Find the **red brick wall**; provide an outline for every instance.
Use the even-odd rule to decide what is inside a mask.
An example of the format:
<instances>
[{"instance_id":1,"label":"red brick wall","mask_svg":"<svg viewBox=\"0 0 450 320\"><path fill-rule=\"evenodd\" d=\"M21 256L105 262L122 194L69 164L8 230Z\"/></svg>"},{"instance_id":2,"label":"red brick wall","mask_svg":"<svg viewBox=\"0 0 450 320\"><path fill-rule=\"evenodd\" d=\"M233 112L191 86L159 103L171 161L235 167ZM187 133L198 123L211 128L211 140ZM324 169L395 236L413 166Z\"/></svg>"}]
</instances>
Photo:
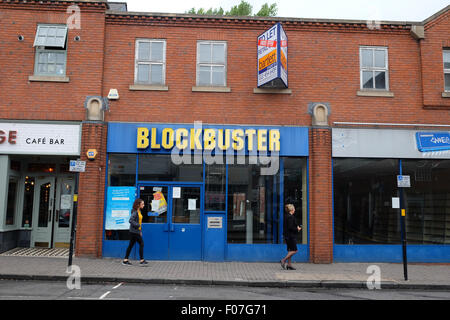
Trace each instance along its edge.
<instances>
[{"instance_id":1,"label":"red brick wall","mask_svg":"<svg viewBox=\"0 0 450 320\"><path fill-rule=\"evenodd\" d=\"M77 228L75 252L76 256L90 256L97 257L101 256L103 229L104 197L105 183L106 153L107 131L107 125L103 123L84 122L82 126L82 138L83 144L81 152L81 159L87 162L85 172L80 174L78 192L79 196L77 220ZM88 149L96 149L98 154L95 160L88 160L86 154Z\"/></svg>"},{"instance_id":2,"label":"red brick wall","mask_svg":"<svg viewBox=\"0 0 450 320\"><path fill-rule=\"evenodd\" d=\"M0 118L15 119L73 120L78 121L84 120L85 114L84 103L86 96L101 95L103 62L104 14L101 9L91 4L81 5L81 29L69 29L67 43L67 63L66 74L70 79L70 83L38 82L29 82L28 77L34 75L35 50L33 46L37 29L39 23L64 24L70 16L65 10L73 3L57 4L37 4L31 1L27 4L12 4L5 1L0 1L0 39L1 43L0 58L0 67L3 75L0 79L0 99L1 103ZM80 43L73 40L77 35L81 37ZM24 35L24 41L18 41L18 35Z\"/></svg>"},{"instance_id":3,"label":"red brick wall","mask_svg":"<svg viewBox=\"0 0 450 320\"><path fill-rule=\"evenodd\" d=\"M310 150L309 165L310 209L310 219L309 223L310 227L310 261L314 263L332 263L333 259L333 242L332 191L332 181L331 152L331 128L312 128L310 132Z\"/></svg>"},{"instance_id":4,"label":"red brick wall","mask_svg":"<svg viewBox=\"0 0 450 320\"><path fill-rule=\"evenodd\" d=\"M444 90L443 53L443 48L450 48L450 38L449 34L450 28L450 11L448 11L425 25L425 39L421 41L421 52L420 52L422 68L423 94L423 102L426 107L433 108L445 108L446 110L450 110L450 98L443 98L442 94ZM447 117L447 123L449 123L449 117Z\"/></svg>"}]
</instances>

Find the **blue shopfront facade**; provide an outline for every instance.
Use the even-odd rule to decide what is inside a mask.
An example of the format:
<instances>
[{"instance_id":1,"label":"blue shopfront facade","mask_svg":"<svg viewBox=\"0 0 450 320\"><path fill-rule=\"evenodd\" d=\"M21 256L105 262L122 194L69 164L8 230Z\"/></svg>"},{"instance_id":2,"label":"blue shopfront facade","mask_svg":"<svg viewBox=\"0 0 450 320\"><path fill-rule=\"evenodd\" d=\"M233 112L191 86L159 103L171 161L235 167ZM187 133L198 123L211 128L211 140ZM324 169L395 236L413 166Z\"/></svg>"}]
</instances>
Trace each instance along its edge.
<instances>
[{"instance_id":1,"label":"blue shopfront facade","mask_svg":"<svg viewBox=\"0 0 450 320\"><path fill-rule=\"evenodd\" d=\"M143 225L144 253L147 260L257 261L274 262L287 252L283 239L283 208L286 203L293 203L296 207L296 217L303 230L298 237L299 252L295 257L296 261L309 261L308 217L308 181L309 129L304 127L242 126L232 125L126 123L109 123L107 149L108 154L105 199L103 257L123 257L128 243L128 218L131 210L130 205L135 198L142 198L145 203ZM137 252L135 247L134 258Z\"/></svg>"}]
</instances>

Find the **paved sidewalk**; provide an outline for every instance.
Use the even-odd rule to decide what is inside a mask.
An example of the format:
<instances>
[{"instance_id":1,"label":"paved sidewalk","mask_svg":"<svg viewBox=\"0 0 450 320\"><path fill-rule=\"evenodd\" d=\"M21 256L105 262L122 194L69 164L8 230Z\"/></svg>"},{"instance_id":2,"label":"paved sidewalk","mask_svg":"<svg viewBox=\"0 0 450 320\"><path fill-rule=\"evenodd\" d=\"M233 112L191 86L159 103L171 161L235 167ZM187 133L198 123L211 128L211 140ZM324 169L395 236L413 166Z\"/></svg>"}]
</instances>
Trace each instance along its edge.
<instances>
[{"instance_id":1,"label":"paved sidewalk","mask_svg":"<svg viewBox=\"0 0 450 320\"><path fill-rule=\"evenodd\" d=\"M100 259L80 258L75 257L72 264L80 267L82 282L123 282L169 284L206 285L227 285L250 286L281 287L334 288L367 288L367 280L374 272L367 273L368 266L377 265L381 270L381 289L417 289L450 290L450 265L436 264L412 264L408 266L409 281L403 281L403 264L337 263L327 265L305 264L293 264L298 270L291 271L282 269L279 263L210 262L194 261L149 261L148 266L140 266L138 261L131 261L133 266L125 266L121 264L121 260L105 258ZM51 280L66 281L69 275L67 271L68 258L28 257L0 256L0 279L35 280Z\"/></svg>"}]
</instances>

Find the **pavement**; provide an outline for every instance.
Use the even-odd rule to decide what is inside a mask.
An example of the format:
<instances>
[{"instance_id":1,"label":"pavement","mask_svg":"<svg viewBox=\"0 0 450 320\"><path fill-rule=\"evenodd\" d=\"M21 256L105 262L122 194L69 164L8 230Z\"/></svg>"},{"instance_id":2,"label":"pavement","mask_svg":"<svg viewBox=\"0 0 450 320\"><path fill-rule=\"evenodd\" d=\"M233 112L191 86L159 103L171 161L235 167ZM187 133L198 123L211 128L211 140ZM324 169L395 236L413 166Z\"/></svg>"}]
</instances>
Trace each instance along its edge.
<instances>
[{"instance_id":1,"label":"pavement","mask_svg":"<svg viewBox=\"0 0 450 320\"><path fill-rule=\"evenodd\" d=\"M0 256L0 279L58 281L67 281L72 274L76 275L79 269L82 283L110 283L114 282L153 284L206 285L252 286L265 287L333 288L368 288L367 284L375 284L374 280L379 276L381 289L443 290L450 290L450 264L408 264L408 281L404 281L403 265L394 263L338 263L328 264L294 263L295 270L282 270L280 263L213 262L195 261L149 261L148 265L142 266L136 261L130 260L133 266L125 266L121 264L121 259L101 258L89 258L73 257L73 265L80 268L72 268L72 273L68 272L68 257Z\"/></svg>"}]
</instances>

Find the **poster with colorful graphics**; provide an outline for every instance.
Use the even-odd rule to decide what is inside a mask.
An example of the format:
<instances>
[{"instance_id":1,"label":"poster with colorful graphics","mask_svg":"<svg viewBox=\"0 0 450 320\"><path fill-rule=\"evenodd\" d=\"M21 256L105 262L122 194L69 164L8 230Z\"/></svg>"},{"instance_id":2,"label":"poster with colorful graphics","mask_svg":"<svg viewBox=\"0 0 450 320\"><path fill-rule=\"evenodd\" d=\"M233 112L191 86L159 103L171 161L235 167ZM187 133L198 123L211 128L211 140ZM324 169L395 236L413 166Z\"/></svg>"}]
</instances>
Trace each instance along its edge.
<instances>
[{"instance_id":1,"label":"poster with colorful graphics","mask_svg":"<svg viewBox=\"0 0 450 320\"><path fill-rule=\"evenodd\" d=\"M258 87L288 88L288 62L287 58L288 42L287 37L280 23L277 23L258 37L257 41L258 49Z\"/></svg>"},{"instance_id":2,"label":"poster with colorful graphics","mask_svg":"<svg viewBox=\"0 0 450 320\"><path fill-rule=\"evenodd\" d=\"M162 192L161 188L155 187L153 191L155 191L153 194L153 199L151 203L151 212L148 212L148 216L158 216L166 212L167 210L167 202Z\"/></svg>"},{"instance_id":3,"label":"poster with colorful graphics","mask_svg":"<svg viewBox=\"0 0 450 320\"><path fill-rule=\"evenodd\" d=\"M107 192L107 204L105 222L105 230L129 230L129 220L133 204L136 197L136 187L108 187Z\"/></svg>"}]
</instances>

